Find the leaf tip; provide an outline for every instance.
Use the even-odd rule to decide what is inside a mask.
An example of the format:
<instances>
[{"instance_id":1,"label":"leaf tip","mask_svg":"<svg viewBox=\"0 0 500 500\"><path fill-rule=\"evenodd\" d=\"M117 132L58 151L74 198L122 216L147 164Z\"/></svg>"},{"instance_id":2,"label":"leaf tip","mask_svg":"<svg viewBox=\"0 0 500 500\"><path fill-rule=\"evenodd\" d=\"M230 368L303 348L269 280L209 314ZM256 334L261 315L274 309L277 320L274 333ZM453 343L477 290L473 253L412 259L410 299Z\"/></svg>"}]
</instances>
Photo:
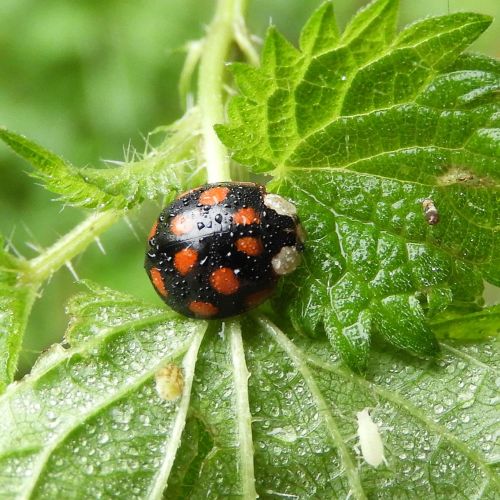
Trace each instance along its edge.
<instances>
[{"instance_id":1,"label":"leaf tip","mask_svg":"<svg viewBox=\"0 0 500 500\"><path fill-rule=\"evenodd\" d=\"M314 53L326 51L333 48L337 42L338 38L338 31L336 23L333 5L332 1L328 0L322 4L311 16L303 28L300 35L299 44L302 51Z\"/></svg>"}]
</instances>

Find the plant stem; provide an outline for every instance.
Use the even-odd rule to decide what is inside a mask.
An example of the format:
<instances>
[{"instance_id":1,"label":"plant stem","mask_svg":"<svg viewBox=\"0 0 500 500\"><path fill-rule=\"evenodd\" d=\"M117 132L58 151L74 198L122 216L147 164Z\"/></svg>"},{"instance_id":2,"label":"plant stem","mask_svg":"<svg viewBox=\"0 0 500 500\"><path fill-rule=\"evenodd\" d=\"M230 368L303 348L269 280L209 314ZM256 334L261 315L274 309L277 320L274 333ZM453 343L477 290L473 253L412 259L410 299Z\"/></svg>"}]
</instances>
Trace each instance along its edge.
<instances>
[{"instance_id":1,"label":"plant stem","mask_svg":"<svg viewBox=\"0 0 500 500\"><path fill-rule=\"evenodd\" d=\"M97 236L112 225L123 215L123 211L111 209L105 211L93 213L72 230L62 237L53 245L43 252L37 257L26 262L26 267L20 277L20 281L25 283L40 284L61 267L69 262L95 240Z\"/></svg>"},{"instance_id":2,"label":"plant stem","mask_svg":"<svg viewBox=\"0 0 500 500\"><path fill-rule=\"evenodd\" d=\"M224 119L223 90L223 79L227 54L235 36L235 27L237 22L241 22L241 14L246 8L246 0L218 0L214 17L208 28L200 61L198 83L198 102L201 114L203 141L203 155L206 162L208 177L208 182L230 181L229 157L226 149L219 140L213 128L216 123L223 123Z\"/></svg>"}]
</instances>

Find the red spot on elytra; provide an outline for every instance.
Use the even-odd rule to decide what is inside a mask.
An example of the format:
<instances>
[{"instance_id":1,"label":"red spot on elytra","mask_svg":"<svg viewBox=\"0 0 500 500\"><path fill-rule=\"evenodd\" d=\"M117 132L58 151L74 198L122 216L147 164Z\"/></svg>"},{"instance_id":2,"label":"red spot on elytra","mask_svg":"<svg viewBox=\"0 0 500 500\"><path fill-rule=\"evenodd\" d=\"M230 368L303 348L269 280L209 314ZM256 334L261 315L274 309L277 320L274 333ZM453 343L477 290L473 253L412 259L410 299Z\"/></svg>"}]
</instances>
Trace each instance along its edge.
<instances>
[{"instance_id":1,"label":"red spot on elytra","mask_svg":"<svg viewBox=\"0 0 500 500\"><path fill-rule=\"evenodd\" d=\"M215 270L210 276L210 283L213 289L220 293L224 295L229 295L233 294L238 291L240 285L239 280L234 272L231 268L225 267Z\"/></svg>"},{"instance_id":2,"label":"red spot on elytra","mask_svg":"<svg viewBox=\"0 0 500 500\"><path fill-rule=\"evenodd\" d=\"M221 202L225 200L229 192L229 188L225 187L214 187L205 191L201 194L199 198L199 202L204 205L214 205Z\"/></svg>"},{"instance_id":3,"label":"red spot on elytra","mask_svg":"<svg viewBox=\"0 0 500 500\"><path fill-rule=\"evenodd\" d=\"M163 296L165 297L168 295L168 291L166 290L165 286L160 270L154 267L150 269L150 274L152 282L157 291Z\"/></svg>"},{"instance_id":4,"label":"red spot on elytra","mask_svg":"<svg viewBox=\"0 0 500 500\"><path fill-rule=\"evenodd\" d=\"M233 216L233 221L237 224L245 225L252 224L256 224L260 223L260 218L256 211L252 208L248 207L249 208L243 208L237 211Z\"/></svg>"},{"instance_id":5,"label":"red spot on elytra","mask_svg":"<svg viewBox=\"0 0 500 500\"><path fill-rule=\"evenodd\" d=\"M189 218L182 214L179 214L174 217L170 223L170 229L172 233L178 236L181 236L190 232L194 225L192 219Z\"/></svg>"},{"instance_id":6,"label":"red spot on elytra","mask_svg":"<svg viewBox=\"0 0 500 500\"><path fill-rule=\"evenodd\" d=\"M199 316L205 317L209 317L213 316L219 312L218 308L212 304L208 302L196 301L192 301L189 305L190 311Z\"/></svg>"},{"instance_id":7,"label":"red spot on elytra","mask_svg":"<svg viewBox=\"0 0 500 500\"><path fill-rule=\"evenodd\" d=\"M248 308L255 307L265 301L273 292L273 290L267 289L266 290L262 290L257 292L255 292L247 296L245 300L245 304L246 304Z\"/></svg>"},{"instance_id":8,"label":"red spot on elytra","mask_svg":"<svg viewBox=\"0 0 500 500\"><path fill-rule=\"evenodd\" d=\"M235 245L237 250L250 256L257 256L261 254L263 250L263 246L262 242L260 238L250 237L243 237L236 240Z\"/></svg>"},{"instance_id":9,"label":"red spot on elytra","mask_svg":"<svg viewBox=\"0 0 500 500\"><path fill-rule=\"evenodd\" d=\"M177 270L181 275L185 275L189 273L194 267L197 261L198 257L198 252L191 248L184 248L176 253L174 259L174 265Z\"/></svg>"}]
</instances>

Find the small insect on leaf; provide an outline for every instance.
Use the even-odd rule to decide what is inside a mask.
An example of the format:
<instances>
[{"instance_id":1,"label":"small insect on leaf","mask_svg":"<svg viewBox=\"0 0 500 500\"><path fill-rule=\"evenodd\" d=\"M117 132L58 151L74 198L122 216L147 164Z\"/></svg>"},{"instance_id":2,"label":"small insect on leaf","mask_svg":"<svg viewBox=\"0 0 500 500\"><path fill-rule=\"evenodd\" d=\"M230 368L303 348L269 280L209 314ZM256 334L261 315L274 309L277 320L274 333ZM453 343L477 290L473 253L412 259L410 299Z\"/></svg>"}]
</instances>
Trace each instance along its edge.
<instances>
[{"instance_id":1,"label":"small insect on leaf","mask_svg":"<svg viewBox=\"0 0 500 500\"><path fill-rule=\"evenodd\" d=\"M387 464L384 454L383 444L378 426L372 419L367 408L357 413L358 431L359 444L361 449L361 453L364 460L370 465L374 467L377 467L383 463Z\"/></svg>"},{"instance_id":2,"label":"small insect on leaf","mask_svg":"<svg viewBox=\"0 0 500 500\"><path fill-rule=\"evenodd\" d=\"M174 364L168 364L158 370L155 374L156 390L161 399L168 401L176 400L182 393L184 386L184 378L182 370L180 367Z\"/></svg>"},{"instance_id":3,"label":"small insect on leaf","mask_svg":"<svg viewBox=\"0 0 500 500\"><path fill-rule=\"evenodd\" d=\"M422 203L423 210L424 212L424 216L429 225L433 225L438 224L440 219L439 213L435 205L433 200L429 199L425 199Z\"/></svg>"},{"instance_id":4,"label":"small insect on leaf","mask_svg":"<svg viewBox=\"0 0 500 500\"><path fill-rule=\"evenodd\" d=\"M293 272L301 262L305 233L300 226L295 204L277 194L267 193L264 186L252 183L224 182L201 186L179 196L163 210L149 233L145 264L146 271L156 291L168 306L183 315L201 319L224 318L241 314L259 305L269 297L276 287L280 276Z\"/></svg>"}]
</instances>

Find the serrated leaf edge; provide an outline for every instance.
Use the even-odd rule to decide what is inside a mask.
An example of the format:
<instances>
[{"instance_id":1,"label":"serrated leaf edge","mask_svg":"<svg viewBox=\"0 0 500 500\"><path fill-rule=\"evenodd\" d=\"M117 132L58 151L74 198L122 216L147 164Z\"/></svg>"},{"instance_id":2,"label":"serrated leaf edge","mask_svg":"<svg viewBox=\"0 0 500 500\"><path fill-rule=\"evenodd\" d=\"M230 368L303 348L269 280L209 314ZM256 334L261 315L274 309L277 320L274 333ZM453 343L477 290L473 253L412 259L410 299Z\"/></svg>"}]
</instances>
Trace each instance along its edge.
<instances>
[{"instance_id":1,"label":"serrated leaf edge","mask_svg":"<svg viewBox=\"0 0 500 500\"><path fill-rule=\"evenodd\" d=\"M31 480L24 488L19 498L28 500L32 495L40 478L41 474L52 454L75 430L99 412L120 399L143 384L168 360L178 358L188 351L193 355L190 346L198 344L196 348L196 354L208 324L204 322L199 325L197 333L186 341L179 349L159 361L156 366L148 367L144 374L111 398L94 407L87 414L78 416L58 438L45 448L43 454L37 459L30 476ZM92 338L75 349L68 349L68 356L83 352L100 343L105 338L116 335L128 328L136 328L157 322L159 318L155 316L145 319L128 322L115 327L103 329L102 333ZM68 357L55 358L54 363L49 363L44 369L36 372L36 376L28 376L24 379L23 386L27 384L34 384L36 380L51 370L57 365L63 363ZM12 383L2 397L7 397L19 387L21 383ZM175 446L175 452L180 444L180 434ZM174 425L180 426L177 417ZM190 396L190 391L182 394ZM192 362L188 366L191 371ZM164 464L168 465L168 461L164 460ZM182 423L181 434L184 427ZM185 404L189 405L189 400Z\"/></svg>"}]
</instances>

